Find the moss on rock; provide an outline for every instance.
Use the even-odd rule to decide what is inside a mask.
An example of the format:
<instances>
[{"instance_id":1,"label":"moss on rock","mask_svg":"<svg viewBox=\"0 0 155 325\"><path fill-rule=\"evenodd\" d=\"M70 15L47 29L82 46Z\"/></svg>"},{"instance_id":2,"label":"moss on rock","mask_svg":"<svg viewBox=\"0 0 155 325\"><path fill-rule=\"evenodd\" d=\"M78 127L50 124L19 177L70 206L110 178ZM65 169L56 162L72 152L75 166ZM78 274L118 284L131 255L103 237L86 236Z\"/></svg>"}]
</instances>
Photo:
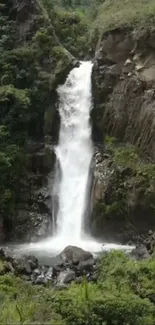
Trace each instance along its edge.
<instances>
[{"instance_id":1,"label":"moss on rock","mask_svg":"<svg viewBox=\"0 0 155 325\"><path fill-rule=\"evenodd\" d=\"M154 229L155 203L155 164L146 158L147 159L142 159L141 152L133 146L125 144L120 144L115 138L106 137L105 142L106 154L104 159L105 163L101 162L96 168L97 177L96 184L94 188L94 196L98 191L99 196L95 198L92 216L92 225L93 233L98 236L99 235L107 239L116 239L120 241L126 241L138 235L142 235L152 228ZM102 181L99 180L102 175ZM104 175L109 175L104 177Z\"/></svg>"}]
</instances>

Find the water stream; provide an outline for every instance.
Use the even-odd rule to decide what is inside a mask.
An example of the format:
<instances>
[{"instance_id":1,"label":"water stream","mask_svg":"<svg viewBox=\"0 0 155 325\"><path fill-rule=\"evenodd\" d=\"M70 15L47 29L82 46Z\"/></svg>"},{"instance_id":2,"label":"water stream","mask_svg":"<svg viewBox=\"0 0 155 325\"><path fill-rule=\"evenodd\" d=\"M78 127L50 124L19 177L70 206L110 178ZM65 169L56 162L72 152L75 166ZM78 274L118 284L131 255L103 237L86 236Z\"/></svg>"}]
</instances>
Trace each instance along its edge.
<instances>
[{"instance_id":1,"label":"water stream","mask_svg":"<svg viewBox=\"0 0 155 325\"><path fill-rule=\"evenodd\" d=\"M87 188L87 183L90 163L93 153L93 148L91 140L91 130L89 120L91 105L91 80L92 62L83 62L80 67L72 70L67 79L64 85L58 88L58 92L60 101L59 106L59 112L61 120L59 143L56 149L56 154L59 161L62 175L61 182L60 191L58 195L59 201L59 210L57 218L57 234L62 240L66 238L70 239L71 241L76 240L80 240L82 229L82 223L84 216L85 201Z\"/></svg>"},{"instance_id":2,"label":"water stream","mask_svg":"<svg viewBox=\"0 0 155 325\"><path fill-rule=\"evenodd\" d=\"M83 223L85 216L85 208L88 207L88 197L87 193L90 189L88 187L89 168L93 154L93 147L91 137L91 129L89 121L91 106L91 82L92 62L82 62L80 67L72 69L64 85L58 87L57 91L59 96L59 112L61 121L60 125L59 142L55 149L57 160L55 174L55 178L54 195L51 191L52 196L57 198L57 203L52 205L56 207L56 211L53 211L56 225L54 236L38 243L34 243L27 245L22 245L19 250L35 253L35 255L52 255L58 253L68 245L76 245L92 252L99 252L101 249L108 250L112 248L130 250L131 247L113 244L101 244L92 239L87 237L83 230ZM53 191L52 185L50 190Z\"/></svg>"}]
</instances>

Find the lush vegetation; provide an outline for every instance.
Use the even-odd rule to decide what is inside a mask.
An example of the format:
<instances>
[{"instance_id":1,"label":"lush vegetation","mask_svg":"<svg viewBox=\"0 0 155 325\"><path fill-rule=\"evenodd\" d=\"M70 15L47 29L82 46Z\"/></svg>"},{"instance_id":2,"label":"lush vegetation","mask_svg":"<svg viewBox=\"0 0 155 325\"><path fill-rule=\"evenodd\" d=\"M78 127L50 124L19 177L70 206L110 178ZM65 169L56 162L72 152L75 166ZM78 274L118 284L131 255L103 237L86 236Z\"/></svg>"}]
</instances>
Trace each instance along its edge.
<instances>
[{"instance_id":1,"label":"lush vegetation","mask_svg":"<svg viewBox=\"0 0 155 325\"><path fill-rule=\"evenodd\" d=\"M94 40L94 42L100 41L104 33L111 30L119 28L123 28L127 29L128 28L133 29L134 27L135 33L135 38L137 34L138 34L138 38L140 34L146 34L147 31L153 29L155 25L155 4L154 0L148 0L150 1L142 0L118 0L120 1L114 0L102 0L100 6L95 6L94 17L94 21L90 30L90 37L91 41ZM136 29L138 33L136 34Z\"/></svg>"},{"instance_id":2,"label":"lush vegetation","mask_svg":"<svg viewBox=\"0 0 155 325\"><path fill-rule=\"evenodd\" d=\"M1 309L0 322L2 324L16 323L17 324L42 324L44 323L54 325L110 325L154 325L155 313L155 294L154 290L155 280L155 261L154 257L148 261L136 262L126 256L121 252L111 252L102 257L99 265L98 278L97 284L88 283L84 278L81 285L73 285L66 290L60 291L54 290L50 284L45 288L36 286L36 287L26 284L23 280L9 274L0 276L0 305Z\"/></svg>"},{"instance_id":3,"label":"lush vegetation","mask_svg":"<svg viewBox=\"0 0 155 325\"><path fill-rule=\"evenodd\" d=\"M55 6L54 1L44 0L37 0L33 8L27 9L27 16L22 18L28 21L32 11L33 13L33 23L27 25L24 31L21 19L18 15L18 11L14 11L11 15L11 3L2 1L0 5L0 196L1 200L0 209L0 224L3 223L6 229L10 231L12 221L16 219L18 205L23 199L23 197L31 196L27 156L27 144L30 139L40 141L46 133L53 137L54 132L52 129L53 124L55 92L58 83L63 81L72 65L72 55L83 57L87 51L87 44L85 36L87 32L86 25L84 22L84 14L77 10L72 10L68 11L59 6Z\"/></svg>"},{"instance_id":4,"label":"lush vegetation","mask_svg":"<svg viewBox=\"0 0 155 325\"><path fill-rule=\"evenodd\" d=\"M155 163L146 159L143 158L139 149L129 144L121 144L113 137L105 136L105 143L106 152L110 155L111 159L110 170L114 170L113 171L110 181L111 186L103 193L103 199L99 200L96 213L104 217L110 217L113 221L116 217L126 219L130 222L130 218L136 217L141 215L141 219L146 217L143 216L148 212L150 217L154 218L155 211L155 207L154 203L155 199Z\"/></svg>"}]
</instances>

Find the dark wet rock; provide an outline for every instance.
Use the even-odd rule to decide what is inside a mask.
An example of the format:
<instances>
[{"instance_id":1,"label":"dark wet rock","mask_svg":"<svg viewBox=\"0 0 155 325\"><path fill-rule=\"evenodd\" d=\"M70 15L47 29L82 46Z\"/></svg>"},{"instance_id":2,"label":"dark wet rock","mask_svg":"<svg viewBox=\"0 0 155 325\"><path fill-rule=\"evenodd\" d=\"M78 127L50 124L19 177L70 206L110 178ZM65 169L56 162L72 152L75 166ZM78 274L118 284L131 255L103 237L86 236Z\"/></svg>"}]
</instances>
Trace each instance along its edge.
<instances>
[{"instance_id":1,"label":"dark wet rock","mask_svg":"<svg viewBox=\"0 0 155 325\"><path fill-rule=\"evenodd\" d=\"M59 277L58 275L57 282L58 284L63 283L69 283L74 280L75 280L75 272L70 270L68 270L60 272Z\"/></svg>"},{"instance_id":2,"label":"dark wet rock","mask_svg":"<svg viewBox=\"0 0 155 325\"><path fill-rule=\"evenodd\" d=\"M8 272L15 273L15 270L11 263L12 262L6 262L5 265L5 272Z\"/></svg>"},{"instance_id":3,"label":"dark wet rock","mask_svg":"<svg viewBox=\"0 0 155 325\"><path fill-rule=\"evenodd\" d=\"M147 249L145 245L142 244L138 246L132 251L132 256L136 258L137 260L148 259L152 256L149 254Z\"/></svg>"},{"instance_id":4,"label":"dark wet rock","mask_svg":"<svg viewBox=\"0 0 155 325\"><path fill-rule=\"evenodd\" d=\"M71 257L74 259L69 261L64 262L61 256L56 256L53 260L53 264L56 266L39 265L36 257L32 255L25 255L17 259L12 257L9 260L9 254L3 258L4 262L4 267L1 271L1 276L7 272L13 273L18 277L22 277L25 281L29 281L32 285L45 285L49 283L53 284L56 289L63 289L67 288L69 284L73 281L78 284L82 282L83 276L85 276L88 281L97 281L95 276L96 272L96 262L93 258L91 253L85 251L77 247L73 247L74 251L73 253L71 249ZM7 256L8 261L4 260ZM74 258L76 254L76 258ZM54 264L59 263L56 265ZM68 254L68 248L67 251Z\"/></svg>"},{"instance_id":5,"label":"dark wet rock","mask_svg":"<svg viewBox=\"0 0 155 325\"><path fill-rule=\"evenodd\" d=\"M31 274L30 279L33 285L34 283L35 285L36 278L37 278L35 274Z\"/></svg>"},{"instance_id":6,"label":"dark wet rock","mask_svg":"<svg viewBox=\"0 0 155 325\"><path fill-rule=\"evenodd\" d=\"M56 266L62 268L63 267L63 263L62 259L60 255L58 255L54 257L51 257L50 261L50 265L54 267Z\"/></svg>"},{"instance_id":7,"label":"dark wet rock","mask_svg":"<svg viewBox=\"0 0 155 325\"><path fill-rule=\"evenodd\" d=\"M152 204L155 198L155 194L151 179L149 172L147 174L147 163L146 166L146 174L140 183L137 175L136 169L133 168L131 178L130 169L122 168L121 163L121 158L119 162L116 162L112 153L111 158L107 158L99 163L96 163L94 170L94 179L91 196L92 201L92 211L90 219L90 231L93 236L102 240L120 243L126 243L131 240L135 243L142 242L142 239L138 240L137 236L146 236L146 233L154 223L154 209ZM134 152L135 149L129 145L122 147L119 144L118 147L114 146L115 154L119 156L120 152L124 152L124 157L127 152ZM129 154L132 163L132 155ZM143 168L143 163L139 168L139 169ZM150 180L146 182L145 178ZM110 165L109 164L112 158L112 161ZM109 150L106 147L105 150ZM101 154L102 156L102 149Z\"/></svg>"},{"instance_id":8,"label":"dark wet rock","mask_svg":"<svg viewBox=\"0 0 155 325\"><path fill-rule=\"evenodd\" d=\"M76 266L79 264L79 260L78 259L74 259L72 262L73 265Z\"/></svg>"},{"instance_id":9,"label":"dark wet rock","mask_svg":"<svg viewBox=\"0 0 155 325\"><path fill-rule=\"evenodd\" d=\"M24 275L23 274L23 278L22 276L23 280L30 282L32 280L31 277L32 276Z\"/></svg>"},{"instance_id":10,"label":"dark wet rock","mask_svg":"<svg viewBox=\"0 0 155 325\"><path fill-rule=\"evenodd\" d=\"M75 246L68 246L60 253L60 257L61 257L63 261L73 262L74 261L85 261L93 257L91 253L80 248Z\"/></svg>"},{"instance_id":11,"label":"dark wet rock","mask_svg":"<svg viewBox=\"0 0 155 325\"><path fill-rule=\"evenodd\" d=\"M95 282L96 283L98 279L98 275L96 274L94 274L90 276L90 281Z\"/></svg>"},{"instance_id":12,"label":"dark wet rock","mask_svg":"<svg viewBox=\"0 0 155 325\"><path fill-rule=\"evenodd\" d=\"M18 274L22 274L31 275L32 273L32 271L31 266L29 262L23 259L19 259L18 261L14 262L13 266L14 266L15 269Z\"/></svg>"},{"instance_id":13,"label":"dark wet rock","mask_svg":"<svg viewBox=\"0 0 155 325\"><path fill-rule=\"evenodd\" d=\"M47 280L51 280L53 277L54 271L53 267L50 267L47 272L46 274L46 278Z\"/></svg>"},{"instance_id":14,"label":"dark wet rock","mask_svg":"<svg viewBox=\"0 0 155 325\"><path fill-rule=\"evenodd\" d=\"M134 243L131 239L127 244L127 245L132 246L134 246Z\"/></svg>"},{"instance_id":15,"label":"dark wet rock","mask_svg":"<svg viewBox=\"0 0 155 325\"><path fill-rule=\"evenodd\" d=\"M146 238L143 242L143 243L146 247L149 253L150 252L151 254L152 250L152 242L150 238Z\"/></svg>"},{"instance_id":16,"label":"dark wet rock","mask_svg":"<svg viewBox=\"0 0 155 325\"><path fill-rule=\"evenodd\" d=\"M140 150L141 154L140 159L144 159L149 157L149 162L155 162L155 126L154 122L155 112L155 97L154 93L155 81L155 61L153 41L154 37L154 32L142 40L139 34L140 39L135 40L133 31L118 29L104 34L102 40L97 44L92 75L92 92L94 103L91 113L92 125L92 136L94 141L97 146L105 149L106 143L104 139L108 137L112 139L116 138L124 146L125 144L134 146ZM135 177L133 168L125 167L119 174L114 173L108 177L111 189L107 190L106 177L112 168L109 168L110 160L109 161L95 180L94 184L95 196L93 193L93 220L91 226L91 231L95 237L102 238L106 235L106 239L117 242L126 242L138 235L145 235L151 229L149 236L155 228L154 210L155 193L154 186L151 179L146 181L139 175L141 181L136 183L136 177L132 183L131 179ZM149 164L147 172L147 162L145 172L149 177ZM121 208L122 212L117 210L118 206L122 204ZM104 157L104 161L109 158ZM126 205L126 211L123 210ZM99 161L101 166L102 160Z\"/></svg>"},{"instance_id":17,"label":"dark wet rock","mask_svg":"<svg viewBox=\"0 0 155 325\"><path fill-rule=\"evenodd\" d=\"M48 271L49 267L44 265L40 267L42 268L41 269L40 268L41 274L45 275Z\"/></svg>"},{"instance_id":18,"label":"dark wet rock","mask_svg":"<svg viewBox=\"0 0 155 325\"><path fill-rule=\"evenodd\" d=\"M1 247L0 250L0 257L1 259L5 259L5 253L3 249Z\"/></svg>"},{"instance_id":19,"label":"dark wet rock","mask_svg":"<svg viewBox=\"0 0 155 325\"><path fill-rule=\"evenodd\" d=\"M5 259L4 257L5 261L12 263L13 263L14 260L12 256L10 256L7 254L5 254Z\"/></svg>"},{"instance_id":20,"label":"dark wet rock","mask_svg":"<svg viewBox=\"0 0 155 325\"><path fill-rule=\"evenodd\" d=\"M80 276L76 278L75 281L76 284L81 284L83 280L82 276Z\"/></svg>"},{"instance_id":21,"label":"dark wet rock","mask_svg":"<svg viewBox=\"0 0 155 325\"><path fill-rule=\"evenodd\" d=\"M79 267L81 270L85 270L89 271L93 269L94 261L94 259L92 258L89 259L85 261L81 261L79 265Z\"/></svg>"},{"instance_id":22,"label":"dark wet rock","mask_svg":"<svg viewBox=\"0 0 155 325\"><path fill-rule=\"evenodd\" d=\"M41 275L39 275L35 281L35 284L42 285L43 285L47 283L47 280L43 274Z\"/></svg>"},{"instance_id":23,"label":"dark wet rock","mask_svg":"<svg viewBox=\"0 0 155 325\"><path fill-rule=\"evenodd\" d=\"M33 256L23 256L23 257L17 260L13 260L12 264L15 269L17 273L22 274L30 275L33 271L38 265L38 260Z\"/></svg>"},{"instance_id":24,"label":"dark wet rock","mask_svg":"<svg viewBox=\"0 0 155 325\"><path fill-rule=\"evenodd\" d=\"M67 287L69 286L64 283L59 283L55 285L55 289L58 290L63 290L69 288Z\"/></svg>"},{"instance_id":25,"label":"dark wet rock","mask_svg":"<svg viewBox=\"0 0 155 325\"><path fill-rule=\"evenodd\" d=\"M76 271L76 277L80 277L82 274L81 270L77 268Z\"/></svg>"},{"instance_id":26,"label":"dark wet rock","mask_svg":"<svg viewBox=\"0 0 155 325\"><path fill-rule=\"evenodd\" d=\"M33 274L37 276L41 274L41 273L40 269L35 269L33 272Z\"/></svg>"},{"instance_id":27,"label":"dark wet rock","mask_svg":"<svg viewBox=\"0 0 155 325\"><path fill-rule=\"evenodd\" d=\"M61 272L61 271L65 269L63 266L63 268L59 266L55 266L54 268L54 272L53 270L55 276Z\"/></svg>"},{"instance_id":28,"label":"dark wet rock","mask_svg":"<svg viewBox=\"0 0 155 325\"><path fill-rule=\"evenodd\" d=\"M25 260L29 262L32 270L34 270L37 266L38 268L38 261L36 257L31 255L29 256L24 256Z\"/></svg>"}]
</instances>

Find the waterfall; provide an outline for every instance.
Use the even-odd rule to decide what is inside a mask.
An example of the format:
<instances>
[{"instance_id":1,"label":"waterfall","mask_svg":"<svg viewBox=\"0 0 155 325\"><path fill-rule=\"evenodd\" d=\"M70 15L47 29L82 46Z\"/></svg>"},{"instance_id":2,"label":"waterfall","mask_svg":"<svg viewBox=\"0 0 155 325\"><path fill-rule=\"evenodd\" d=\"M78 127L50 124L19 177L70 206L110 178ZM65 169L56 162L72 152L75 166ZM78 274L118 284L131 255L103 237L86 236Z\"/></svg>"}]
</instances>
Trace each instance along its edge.
<instances>
[{"instance_id":1,"label":"waterfall","mask_svg":"<svg viewBox=\"0 0 155 325\"><path fill-rule=\"evenodd\" d=\"M59 112L61 121L60 126L59 142L56 148L56 154L61 171L61 178L59 186L58 200L59 204L57 219L57 236L62 240L66 238L72 242L81 238L83 220L86 203L85 201L87 197L87 187L90 163L92 158L93 152L91 137L91 130L89 122L91 103L91 82L92 62L82 62L79 68L74 68L70 73L64 85L58 87L57 91L59 96Z\"/></svg>"},{"instance_id":2,"label":"waterfall","mask_svg":"<svg viewBox=\"0 0 155 325\"><path fill-rule=\"evenodd\" d=\"M18 246L17 252L21 250L23 252L37 255L43 258L50 257L59 253L68 245L75 245L87 250L95 253L103 250L107 251L113 249L122 249L130 251L134 247L105 243L103 248L101 243L86 235L83 236L84 230L89 224L85 217L89 218L90 208L90 193L92 168L91 164L93 153L93 147L91 139L91 129L89 121L91 106L91 82L92 62L82 62L79 68L74 68L70 73L64 85L58 87L57 91L59 96L59 105L60 123L59 142L55 150L57 159L54 171L55 181L52 176L49 180L49 188L51 192L51 203L53 211L53 230L50 237L37 243L32 243Z\"/></svg>"}]
</instances>

